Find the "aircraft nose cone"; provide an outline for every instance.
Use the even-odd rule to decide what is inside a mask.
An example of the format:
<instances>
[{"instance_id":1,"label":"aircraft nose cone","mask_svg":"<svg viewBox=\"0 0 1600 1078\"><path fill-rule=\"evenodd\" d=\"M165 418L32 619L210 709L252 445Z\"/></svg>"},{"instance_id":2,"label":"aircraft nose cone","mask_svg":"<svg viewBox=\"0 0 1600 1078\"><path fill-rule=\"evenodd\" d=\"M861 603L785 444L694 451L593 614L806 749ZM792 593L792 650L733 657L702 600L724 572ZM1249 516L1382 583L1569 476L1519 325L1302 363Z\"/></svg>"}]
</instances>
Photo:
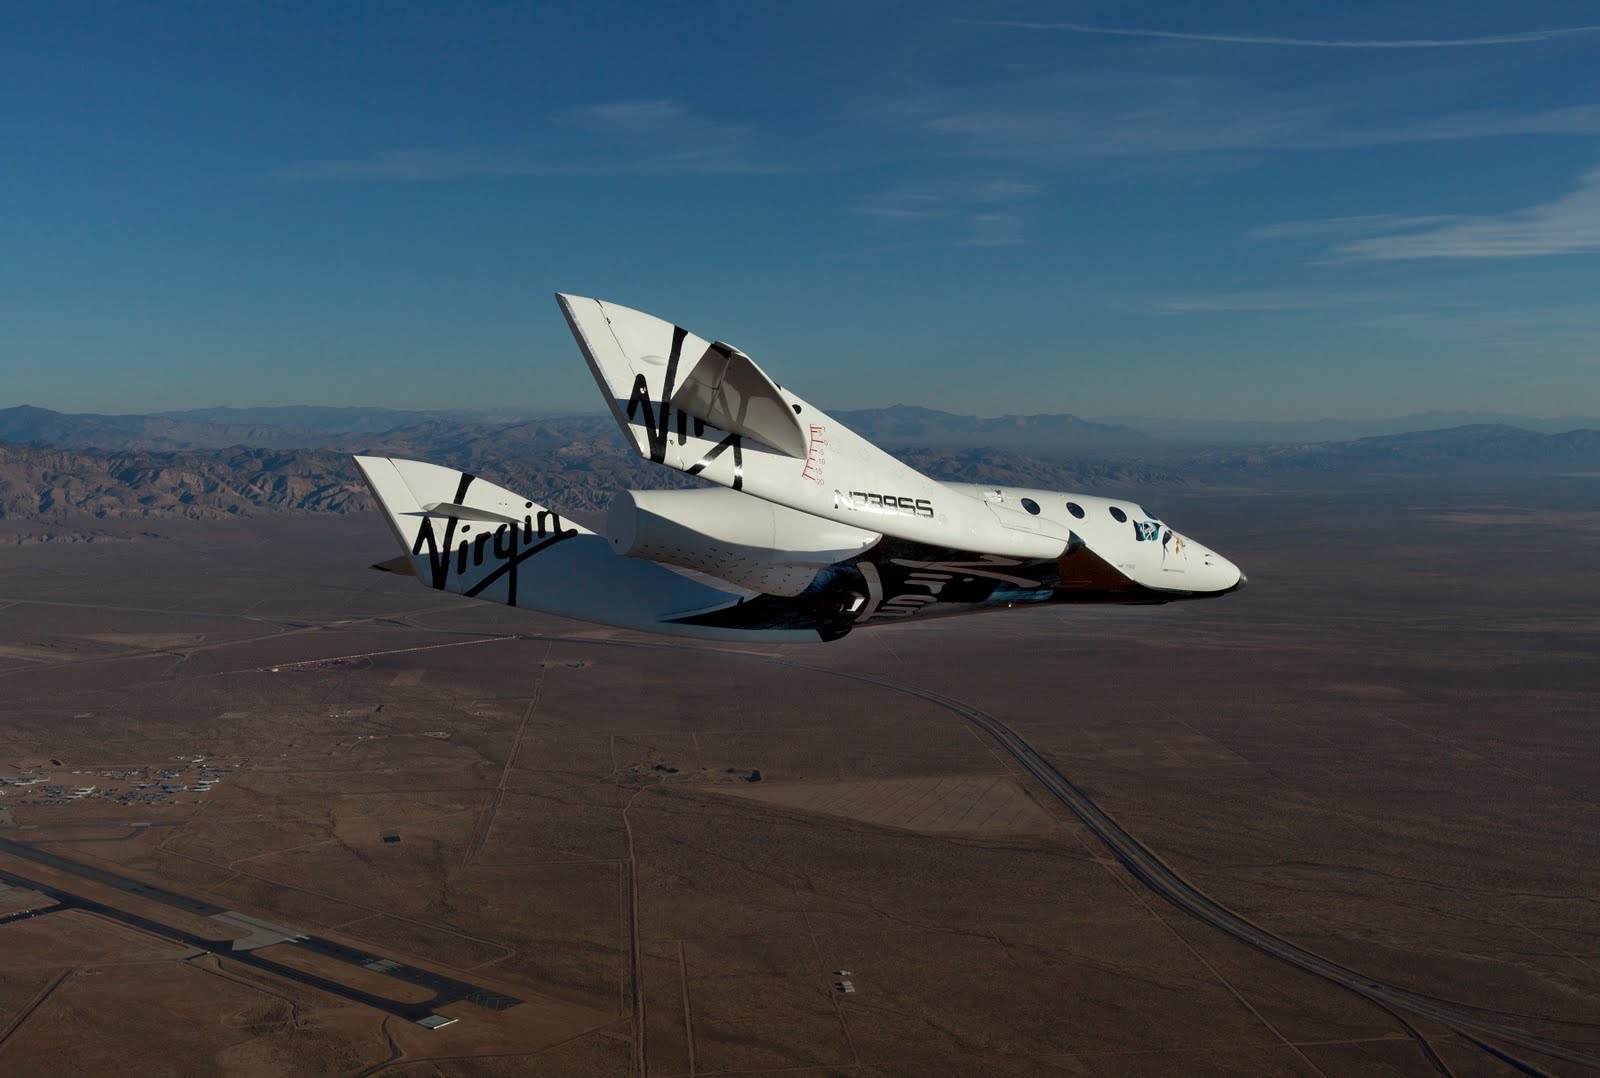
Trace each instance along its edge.
<instances>
[{"instance_id":1,"label":"aircraft nose cone","mask_svg":"<svg viewBox=\"0 0 1600 1078\"><path fill-rule=\"evenodd\" d=\"M1249 582L1244 572L1229 560L1213 553L1210 565L1210 595L1226 595L1243 589Z\"/></svg>"}]
</instances>

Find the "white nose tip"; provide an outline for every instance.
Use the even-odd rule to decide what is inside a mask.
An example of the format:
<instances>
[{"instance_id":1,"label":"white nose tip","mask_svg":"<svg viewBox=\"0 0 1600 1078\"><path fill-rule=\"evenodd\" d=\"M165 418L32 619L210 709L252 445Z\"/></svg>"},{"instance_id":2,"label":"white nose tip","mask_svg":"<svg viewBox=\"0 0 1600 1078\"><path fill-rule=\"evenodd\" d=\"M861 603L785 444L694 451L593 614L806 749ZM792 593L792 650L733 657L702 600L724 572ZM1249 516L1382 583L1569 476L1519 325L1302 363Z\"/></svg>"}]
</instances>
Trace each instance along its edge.
<instances>
[{"instance_id":1,"label":"white nose tip","mask_svg":"<svg viewBox=\"0 0 1600 1078\"><path fill-rule=\"evenodd\" d=\"M1247 577L1236 565L1226 558L1212 551L1207 551L1204 581L1200 590L1209 595L1225 595L1241 589L1247 584Z\"/></svg>"}]
</instances>

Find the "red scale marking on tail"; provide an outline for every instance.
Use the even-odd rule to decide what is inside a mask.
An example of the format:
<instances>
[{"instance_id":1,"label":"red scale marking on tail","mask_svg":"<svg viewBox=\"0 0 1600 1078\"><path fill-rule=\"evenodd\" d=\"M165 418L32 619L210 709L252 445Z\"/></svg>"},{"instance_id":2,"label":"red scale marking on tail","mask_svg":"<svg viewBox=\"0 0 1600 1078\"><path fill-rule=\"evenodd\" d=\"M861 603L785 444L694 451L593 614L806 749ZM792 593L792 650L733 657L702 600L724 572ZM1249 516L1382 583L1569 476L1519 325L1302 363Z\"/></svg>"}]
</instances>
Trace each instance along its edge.
<instances>
[{"instance_id":1,"label":"red scale marking on tail","mask_svg":"<svg viewBox=\"0 0 1600 1078\"><path fill-rule=\"evenodd\" d=\"M827 443L823 436L826 427L816 424L809 424L809 435L808 454L802 473L802 478L821 484L823 480L823 466L826 460L825 451Z\"/></svg>"}]
</instances>

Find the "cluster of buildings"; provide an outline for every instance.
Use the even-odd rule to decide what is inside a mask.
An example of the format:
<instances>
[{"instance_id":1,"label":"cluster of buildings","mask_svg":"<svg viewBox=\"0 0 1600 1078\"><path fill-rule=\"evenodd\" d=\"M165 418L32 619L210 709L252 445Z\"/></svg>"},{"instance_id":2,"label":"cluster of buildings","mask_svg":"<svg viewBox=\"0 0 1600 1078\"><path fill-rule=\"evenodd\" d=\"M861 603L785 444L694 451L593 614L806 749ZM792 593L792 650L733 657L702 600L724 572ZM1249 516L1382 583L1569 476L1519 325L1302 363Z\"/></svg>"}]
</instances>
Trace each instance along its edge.
<instances>
[{"instance_id":1,"label":"cluster of buildings","mask_svg":"<svg viewBox=\"0 0 1600 1078\"><path fill-rule=\"evenodd\" d=\"M146 768L108 768L93 772L72 772L73 776L91 775L109 784L76 784L62 781L59 771L40 773L34 769L27 769L17 774L0 775L0 796L15 796L8 804L19 806L61 805L89 798L125 805L171 804L177 794L187 792L206 793L237 769L238 764L211 762L196 756L177 766Z\"/></svg>"},{"instance_id":2,"label":"cluster of buildings","mask_svg":"<svg viewBox=\"0 0 1600 1078\"><path fill-rule=\"evenodd\" d=\"M43 777L31 774L0 776L0 787L19 787L22 795L14 804L25 805L64 804L94 795L98 789L96 785L75 786L50 781ZM10 789L0 789L0 796L11 793Z\"/></svg>"}]
</instances>

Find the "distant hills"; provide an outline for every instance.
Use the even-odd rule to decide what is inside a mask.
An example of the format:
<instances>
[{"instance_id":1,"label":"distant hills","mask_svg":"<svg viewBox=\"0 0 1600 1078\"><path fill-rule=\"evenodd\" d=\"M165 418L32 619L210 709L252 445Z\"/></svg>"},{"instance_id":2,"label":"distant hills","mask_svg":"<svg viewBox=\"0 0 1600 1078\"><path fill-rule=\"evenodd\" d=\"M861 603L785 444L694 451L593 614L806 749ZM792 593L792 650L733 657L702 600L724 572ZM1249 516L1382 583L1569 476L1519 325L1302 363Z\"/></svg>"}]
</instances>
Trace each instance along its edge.
<instances>
[{"instance_id":1,"label":"distant hills","mask_svg":"<svg viewBox=\"0 0 1600 1078\"><path fill-rule=\"evenodd\" d=\"M116 518L209 517L366 510L370 501L348 456L361 452L416 457L470 470L570 511L600 511L620 489L694 485L701 482L641 460L627 447L609 414L506 419L503 413L430 413L334 408L212 409L164 415L76 415L23 406L0 410L0 520L62 522ZM1600 429L1546 433L1506 424L1482 423L1347 439L1237 440L1219 445L1142 432L1132 426L1057 415L980 418L903 405L836 413L839 420L931 476L946 480L1064 490L1134 490L1161 486L1444 477L1473 480L1600 471Z\"/></svg>"},{"instance_id":2,"label":"distant hills","mask_svg":"<svg viewBox=\"0 0 1600 1078\"><path fill-rule=\"evenodd\" d=\"M281 512L344 512L364 510L371 504L350 455L360 453L410 456L490 474L509 487L544 494L554 505L574 509L600 509L616 489L696 482L651 465L627 451L610 417L588 417L562 422L531 421L515 424L458 424L432 420L376 434L357 432L326 434L241 424L210 424L153 417L148 426L132 422L140 417L28 415L25 427L12 409L0 413L0 519L60 520L71 516L207 518ZM231 437L240 443L213 449L218 440ZM18 433L29 433L26 443L17 444Z\"/></svg>"},{"instance_id":3,"label":"distant hills","mask_svg":"<svg viewBox=\"0 0 1600 1078\"><path fill-rule=\"evenodd\" d=\"M0 519L62 521L70 518L145 517L209 518L277 512L344 512L366 507L368 494L345 455L325 451L248 449L157 453L137 451L88 451L52 447L5 445L0 446Z\"/></svg>"},{"instance_id":4,"label":"distant hills","mask_svg":"<svg viewBox=\"0 0 1600 1078\"><path fill-rule=\"evenodd\" d=\"M218 407L156 413L160 417L187 422L232 426L267 426L328 433L361 432L381 432L398 427L439 420L467 423L510 423L539 417L541 413L519 409L446 410L442 411L410 411L373 407L341 407L300 405L244 408Z\"/></svg>"},{"instance_id":5,"label":"distant hills","mask_svg":"<svg viewBox=\"0 0 1600 1078\"><path fill-rule=\"evenodd\" d=\"M882 409L833 409L831 414L867 438L884 445L938 445L948 448L1009 448L1024 452L1147 447L1152 445L1257 444L1342 441L1471 426L1508 426L1545 434L1600 428L1600 417L1535 418L1505 413L1427 412L1376 420L1242 421L1126 416L1087 419L1066 413L975 417L900 403ZM373 407L286 406L246 408L217 407L148 414L101 415L63 413L27 405L0 409L0 442L33 442L84 447L190 449L234 446L318 446L333 436L381 434L403 428L429 426L506 428L536 421L562 424L603 418L603 413L535 412L519 409L410 411Z\"/></svg>"}]
</instances>

